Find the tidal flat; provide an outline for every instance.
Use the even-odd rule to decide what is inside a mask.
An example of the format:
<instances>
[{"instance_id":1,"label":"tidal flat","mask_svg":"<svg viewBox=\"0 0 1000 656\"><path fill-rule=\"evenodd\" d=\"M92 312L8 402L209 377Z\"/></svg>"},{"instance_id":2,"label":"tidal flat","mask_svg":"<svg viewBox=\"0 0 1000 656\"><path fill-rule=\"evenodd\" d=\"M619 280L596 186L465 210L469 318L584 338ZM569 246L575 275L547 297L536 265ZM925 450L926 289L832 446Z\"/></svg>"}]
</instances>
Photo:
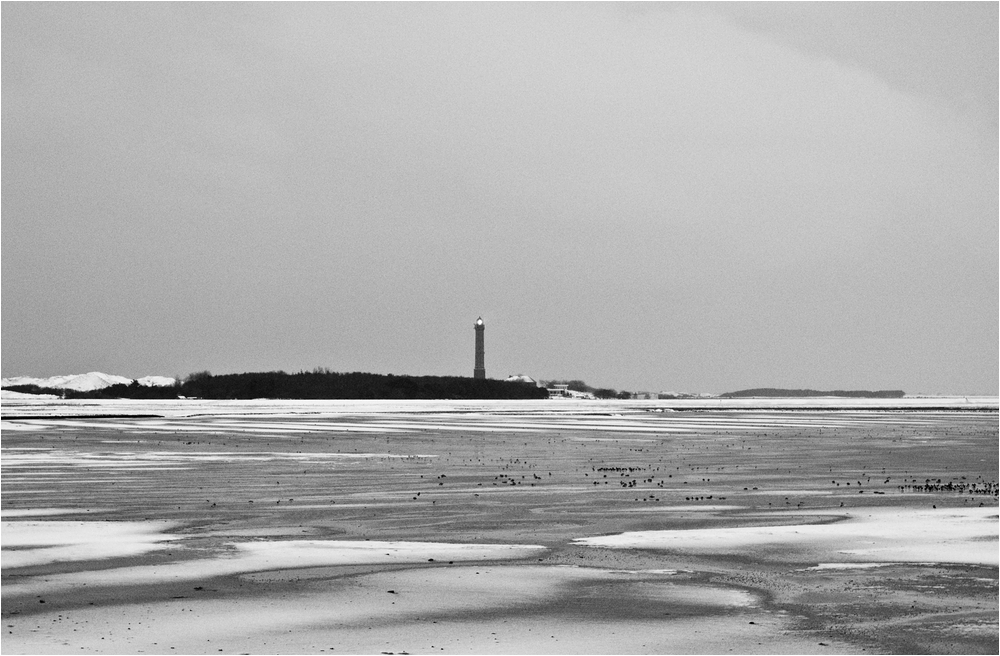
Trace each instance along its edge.
<instances>
[{"instance_id":1,"label":"tidal flat","mask_svg":"<svg viewBox=\"0 0 1000 656\"><path fill-rule=\"evenodd\" d=\"M74 401L4 399L2 431L2 653L316 653L331 654L742 653L998 653L998 425L997 400L829 399L701 401L339 402Z\"/></svg>"}]
</instances>

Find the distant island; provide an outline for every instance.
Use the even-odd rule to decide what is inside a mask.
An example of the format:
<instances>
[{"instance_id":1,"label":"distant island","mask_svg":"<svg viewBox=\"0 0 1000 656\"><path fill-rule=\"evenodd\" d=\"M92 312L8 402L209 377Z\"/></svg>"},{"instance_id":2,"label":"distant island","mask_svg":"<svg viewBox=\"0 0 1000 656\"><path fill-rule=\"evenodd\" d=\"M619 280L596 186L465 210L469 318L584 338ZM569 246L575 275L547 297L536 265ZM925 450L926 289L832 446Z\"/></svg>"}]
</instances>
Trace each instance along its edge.
<instances>
[{"instance_id":1,"label":"distant island","mask_svg":"<svg viewBox=\"0 0 1000 656\"><path fill-rule=\"evenodd\" d=\"M214 375L207 371L193 374L169 386L145 386L134 380L129 384L114 384L100 389L80 390L42 387L34 384L7 386L3 389L32 394L53 394L67 398L102 399L162 399L195 398L219 400L267 399L332 400L388 399L393 400L427 399L432 400L548 399L548 391L529 383L464 377L391 375L358 372L341 373L318 369L313 371L290 374L283 371Z\"/></svg>"},{"instance_id":2,"label":"distant island","mask_svg":"<svg viewBox=\"0 0 1000 656\"><path fill-rule=\"evenodd\" d=\"M878 398L901 398L905 397L905 392L900 390L883 390L877 391L855 390L844 390L822 391L807 389L756 388L720 394L720 398L741 398L764 397L787 398L816 397Z\"/></svg>"}]
</instances>

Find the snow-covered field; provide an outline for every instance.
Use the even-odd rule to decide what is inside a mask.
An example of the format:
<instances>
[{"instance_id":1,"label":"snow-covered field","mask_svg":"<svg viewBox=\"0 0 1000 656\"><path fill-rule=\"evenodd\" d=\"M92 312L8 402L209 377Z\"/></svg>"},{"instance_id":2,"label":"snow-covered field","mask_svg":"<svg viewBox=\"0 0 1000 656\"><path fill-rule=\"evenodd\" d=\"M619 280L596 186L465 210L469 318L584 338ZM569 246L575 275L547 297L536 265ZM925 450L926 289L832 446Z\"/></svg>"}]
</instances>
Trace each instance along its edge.
<instances>
[{"instance_id":1,"label":"snow-covered field","mask_svg":"<svg viewBox=\"0 0 1000 656\"><path fill-rule=\"evenodd\" d=\"M5 653L153 652L440 653L857 653L863 651L997 652L997 399L886 399L882 400L824 399L699 401L357 402L76 401L3 399L2 591Z\"/></svg>"},{"instance_id":2,"label":"snow-covered field","mask_svg":"<svg viewBox=\"0 0 1000 656\"><path fill-rule=\"evenodd\" d=\"M0 397L4 417L53 415L70 416L93 414L153 414L172 417L218 415L253 415L352 414L467 413L472 412L510 414L582 415L592 413L611 413L793 409L858 410L943 408L957 410L998 409L998 397L931 396L894 399L852 399L835 397L728 399L710 398L667 400L595 400L561 399L510 401L279 400L226 401L194 399L170 400L55 400L6 391Z\"/></svg>"}]
</instances>

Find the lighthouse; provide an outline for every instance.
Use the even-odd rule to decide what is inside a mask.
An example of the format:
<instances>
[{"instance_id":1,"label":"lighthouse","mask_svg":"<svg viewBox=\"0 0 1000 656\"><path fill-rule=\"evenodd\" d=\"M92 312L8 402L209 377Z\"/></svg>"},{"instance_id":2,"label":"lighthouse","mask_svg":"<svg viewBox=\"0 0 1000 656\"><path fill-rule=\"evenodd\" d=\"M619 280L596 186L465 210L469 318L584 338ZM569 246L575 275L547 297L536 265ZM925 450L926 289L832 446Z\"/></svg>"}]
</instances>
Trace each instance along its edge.
<instances>
[{"instance_id":1,"label":"lighthouse","mask_svg":"<svg viewBox=\"0 0 1000 656\"><path fill-rule=\"evenodd\" d=\"M473 377L476 379L486 379L484 359L484 338L485 324L480 316L474 324L475 334L475 364Z\"/></svg>"}]
</instances>

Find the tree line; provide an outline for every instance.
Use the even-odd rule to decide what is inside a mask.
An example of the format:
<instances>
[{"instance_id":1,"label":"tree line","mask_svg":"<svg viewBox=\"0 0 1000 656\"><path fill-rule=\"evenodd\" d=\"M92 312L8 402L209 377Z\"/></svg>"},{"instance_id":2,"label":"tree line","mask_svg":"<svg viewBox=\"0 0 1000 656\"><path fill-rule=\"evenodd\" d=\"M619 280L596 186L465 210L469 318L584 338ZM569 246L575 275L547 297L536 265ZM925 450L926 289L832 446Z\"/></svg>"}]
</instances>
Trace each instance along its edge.
<instances>
[{"instance_id":1,"label":"tree line","mask_svg":"<svg viewBox=\"0 0 1000 656\"><path fill-rule=\"evenodd\" d=\"M821 391L806 389L758 388L720 394L721 398L775 397L795 398L800 397L821 397L825 396L834 397L859 398L901 398L905 396L905 392L901 390L882 390L878 391L850 390Z\"/></svg>"},{"instance_id":2,"label":"tree line","mask_svg":"<svg viewBox=\"0 0 1000 656\"><path fill-rule=\"evenodd\" d=\"M548 398L548 391L528 383L463 377L394 375L357 372L347 373L332 372L326 369L290 374L283 371L214 375L207 371L194 373L172 386L146 387L137 383L113 385L99 390L87 391L45 388L34 385L13 386L5 389L34 394L54 394L68 398L103 399L160 399L197 398L218 400L267 399L380 399L398 400L421 399L435 400L538 399Z\"/></svg>"}]
</instances>

